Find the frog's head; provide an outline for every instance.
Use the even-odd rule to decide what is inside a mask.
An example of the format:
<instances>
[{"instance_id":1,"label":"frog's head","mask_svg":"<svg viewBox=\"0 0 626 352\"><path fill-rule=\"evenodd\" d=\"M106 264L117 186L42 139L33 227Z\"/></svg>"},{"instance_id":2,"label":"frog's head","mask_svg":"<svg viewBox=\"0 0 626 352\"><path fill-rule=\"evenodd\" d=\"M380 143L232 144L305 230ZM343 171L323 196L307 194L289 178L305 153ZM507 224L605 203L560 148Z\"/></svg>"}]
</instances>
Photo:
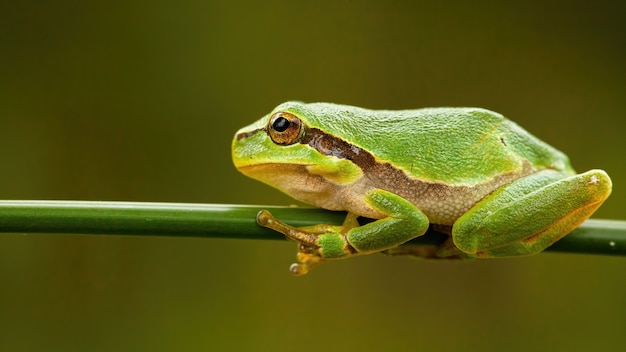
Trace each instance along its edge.
<instances>
[{"instance_id":1,"label":"frog's head","mask_svg":"<svg viewBox=\"0 0 626 352\"><path fill-rule=\"evenodd\" d=\"M350 153L350 146L340 139L328 133L324 127L325 113L320 114L320 104L307 104L296 102L287 102L278 106L269 114L252 124L237 131L232 143L232 156L234 164L242 173L280 190L301 201L319 206L335 192L338 186L349 184L359 179L363 174L361 168L349 160L346 153Z\"/></svg>"}]
</instances>

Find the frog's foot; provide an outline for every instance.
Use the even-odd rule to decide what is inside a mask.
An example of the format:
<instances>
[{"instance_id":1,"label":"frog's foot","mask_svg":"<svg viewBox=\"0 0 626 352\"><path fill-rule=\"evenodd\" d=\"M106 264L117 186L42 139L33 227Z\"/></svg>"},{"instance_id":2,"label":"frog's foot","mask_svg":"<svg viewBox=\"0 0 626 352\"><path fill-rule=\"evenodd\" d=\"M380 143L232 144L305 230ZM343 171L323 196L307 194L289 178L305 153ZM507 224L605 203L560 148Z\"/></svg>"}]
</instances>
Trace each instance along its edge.
<instances>
[{"instance_id":1,"label":"frog's foot","mask_svg":"<svg viewBox=\"0 0 626 352\"><path fill-rule=\"evenodd\" d=\"M283 234L289 239L299 242L298 246L297 259L298 262L291 265L289 270L295 275L304 275L313 267L318 265L325 261L325 258L341 258L355 254L355 250L348 242L346 238L346 232L353 227L358 225L355 215L349 215L343 225L339 226L322 224L312 226L297 228L286 224L276 219L272 214L265 210L261 210L257 216L257 223L261 226L274 230Z\"/></svg>"},{"instance_id":2,"label":"frog's foot","mask_svg":"<svg viewBox=\"0 0 626 352\"><path fill-rule=\"evenodd\" d=\"M311 247L315 247L317 243L316 236L310 233L304 232L299 230L299 229L286 224L276 219L269 211L265 210L261 210L257 215L256 220L259 225L273 230L279 232L283 234L288 238L294 240Z\"/></svg>"},{"instance_id":3,"label":"frog's foot","mask_svg":"<svg viewBox=\"0 0 626 352\"><path fill-rule=\"evenodd\" d=\"M289 269L292 274L296 276L306 275L310 269L315 266L320 264L325 261L318 253L318 248L310 246L300 243L298 247L297 258L298 262L291 265Z\"/></svg>"}]
</instances>

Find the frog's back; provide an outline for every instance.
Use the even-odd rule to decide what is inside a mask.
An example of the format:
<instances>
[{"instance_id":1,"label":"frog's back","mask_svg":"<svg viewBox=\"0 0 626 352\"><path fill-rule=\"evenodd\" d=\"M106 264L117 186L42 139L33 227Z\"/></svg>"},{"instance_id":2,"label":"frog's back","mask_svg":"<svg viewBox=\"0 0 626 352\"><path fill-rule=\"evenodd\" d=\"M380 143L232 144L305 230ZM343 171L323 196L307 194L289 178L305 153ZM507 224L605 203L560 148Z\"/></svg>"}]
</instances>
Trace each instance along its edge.
<instances>
[{"instance_id":1,"label":"frog's back","mask_svg":"<svg viewBox=\"0 0 626 352\"><path fill-rule=\"evenodd\" d=\"M404 170L407 174L426 182L466 185L474 185L489 181L499 175L515 173L526 174L538 170L549 168L570 174L574 173L566 155L540 140L500 114L482 108L431 108L411 110L369 110L350 106L322 103L304 104L310 123L317 125L335 136L340 136L350 144L358 146L371 153L378 160L392 162L394 167Z\"/></svg>"}]
</instances>

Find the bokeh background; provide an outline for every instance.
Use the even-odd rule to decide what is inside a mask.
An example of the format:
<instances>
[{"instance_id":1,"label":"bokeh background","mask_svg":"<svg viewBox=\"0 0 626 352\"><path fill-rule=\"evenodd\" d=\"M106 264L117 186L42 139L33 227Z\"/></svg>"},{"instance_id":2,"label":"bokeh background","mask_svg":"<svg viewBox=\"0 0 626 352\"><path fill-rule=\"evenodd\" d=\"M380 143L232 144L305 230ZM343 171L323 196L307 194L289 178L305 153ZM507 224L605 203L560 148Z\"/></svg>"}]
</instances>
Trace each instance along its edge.
<instances>
[{"instance_id":1,"label":"bokeh background","mask_svg":"<svg viewBox=\"0 0 626 352\"><path fill-rule=\"evenodd\" d=\"M626 8L621 1L519 2L467 1L251 1L231 2L193 1L1 1L0 12L0 199L113 200L293 205L291 198L239 174L230 161L230 143L234 132L286 100L323 101L390 109L432 106L479 106L501 112L569 155L577 169L603 168L614 178L614 194L596 214L598 218L624 219L626 170L624 141L626 88ZM295 243L277 241L101 236L0 234L0 350L166 351L177 350L470 350L503 351L552 350L626 350L626 258L547 253L527 258L457 263L431 262L374 255L326 264L305 277L293 278L286 269L294 261Z\"/></svg>"}]
</instances>

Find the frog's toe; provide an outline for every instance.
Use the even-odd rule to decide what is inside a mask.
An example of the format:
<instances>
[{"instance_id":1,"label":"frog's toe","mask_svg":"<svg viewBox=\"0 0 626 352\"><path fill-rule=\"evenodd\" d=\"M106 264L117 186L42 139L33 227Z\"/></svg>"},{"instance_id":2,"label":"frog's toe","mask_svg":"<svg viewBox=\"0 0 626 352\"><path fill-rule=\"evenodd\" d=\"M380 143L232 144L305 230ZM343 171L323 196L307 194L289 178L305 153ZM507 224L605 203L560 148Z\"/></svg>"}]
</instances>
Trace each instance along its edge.
<instances>
[{"instance_id":1,"label":"frog's toe","mask_svg":"<svg viewBox=\"0 0 626 352\"><path fill-rule=\"evenodd\" d=\"M298 276L304 275L308 273L310 269L320 264L324 261L320 256L317 251L317 249L303 244L299 244L298 248L297 259L298 262L291 265L289 270L293 275Z\"/></svg>"},{"instance_id":2,"label":"frog's toe","mask_svg":"<svg viewBox=\"0 0 626 352\"><path fill-rule=\"evenodd\" d=\"M299 276L307 274L309 269L306 265L299 263L293 263L290 267L289 269L291 273L295 276Z\"/></svg>"}]
</instances>

